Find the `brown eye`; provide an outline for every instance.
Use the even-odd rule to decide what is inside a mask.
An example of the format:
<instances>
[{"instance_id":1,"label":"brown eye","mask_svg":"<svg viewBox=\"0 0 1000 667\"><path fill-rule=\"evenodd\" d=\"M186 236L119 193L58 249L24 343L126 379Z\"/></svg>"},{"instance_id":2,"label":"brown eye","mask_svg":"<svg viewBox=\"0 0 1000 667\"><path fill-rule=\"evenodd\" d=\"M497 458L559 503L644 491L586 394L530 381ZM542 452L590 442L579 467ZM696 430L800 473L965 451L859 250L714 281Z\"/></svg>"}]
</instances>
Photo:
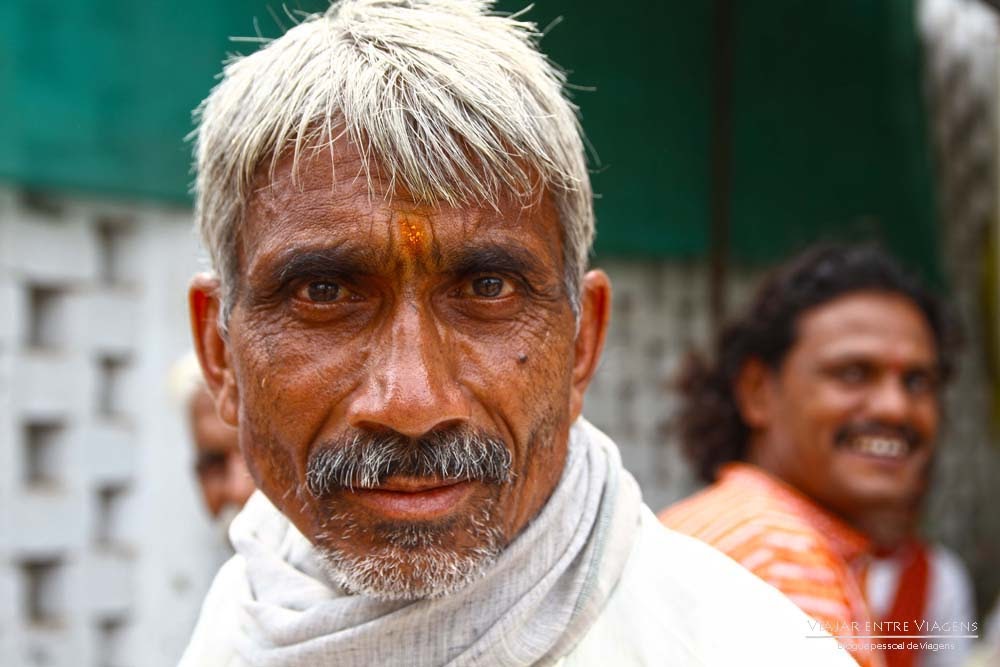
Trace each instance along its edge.
<instances>
[{"instance_id":1,"label":"brown eye","mask_svg":"<svg viewBox=\"0 0 1000 667\"><path fill-rule=\"evenodd\" d=\"M870 369L866 365L858 363L846 365L837 369L834 374L841 382L850 385L857 385L867 381L871 375Z\"/></svg>"},{"instance_id":2,"label":"brown eye","mask_svg":"<svg viewBox=\"0 0 1000 667\"><path fill-rule=\"evenodd\" d=\"M322 303L336 301L340 295L341 288L338 284L326 281L319 281L310 283L306 287L306 295L309 301Z\"/></svg>"},{"instance_id":3,"label":"brown eye","mask_svg":"<svg viewBox=\"0 0 1000 667\"><path fill-rule=\"evenodd\" d=\"M472 283L473 291L476 296L487 298L495 298L502 294L504 287L504 282L501 278L493 277L483 277L475 279Z\"/></svg>"},{"instance_id":4,"label":"brown eye","mask_svg":"<svg viewBox=\"0 0 1000 667\"><path fill-rule=\"evenodd\" d=\"M931 374L925 372L915 371L906 374L903 379L904 388L911 394L916 395L931 394L936 388L936 384L934 379Z\"/></svg>"}]
</instances>

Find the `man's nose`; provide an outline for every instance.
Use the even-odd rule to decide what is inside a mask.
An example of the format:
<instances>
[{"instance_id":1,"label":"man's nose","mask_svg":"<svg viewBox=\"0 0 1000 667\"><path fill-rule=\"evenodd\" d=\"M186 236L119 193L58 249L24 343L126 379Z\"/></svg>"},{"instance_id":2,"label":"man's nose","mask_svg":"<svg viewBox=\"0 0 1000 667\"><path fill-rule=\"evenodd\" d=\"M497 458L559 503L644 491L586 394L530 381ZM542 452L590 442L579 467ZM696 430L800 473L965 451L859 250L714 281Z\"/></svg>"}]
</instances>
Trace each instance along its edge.
<instances>
[{"instance_id":1,"label":"man's nose","mask_svg":"<svg viewBox=\"0 0 1000 667\"><path fill-rule=\"evenodd\" d=\"M909 415L911 398L904 385L902 378L891 376L886 376L874 387L869 399L869 409L873 417L882 420L899 423L906 420Z\"/></svg>"},{"instance_id":2,"label":"man's nose","mask_svg":"<svg viewBox=\"0 0 1000 667\"><path fill-rule=\"evenodd\" d=\"M400 305L394 318L374 341L368 359L366 380L348 409L348 422L353 427L379 430L387 428L410 437L419 437L435 429L467 420L470 413L468 398L455 377L454 348L443 339L431 314L424 308L405 303Z\"/></svg>"}]
</instances>

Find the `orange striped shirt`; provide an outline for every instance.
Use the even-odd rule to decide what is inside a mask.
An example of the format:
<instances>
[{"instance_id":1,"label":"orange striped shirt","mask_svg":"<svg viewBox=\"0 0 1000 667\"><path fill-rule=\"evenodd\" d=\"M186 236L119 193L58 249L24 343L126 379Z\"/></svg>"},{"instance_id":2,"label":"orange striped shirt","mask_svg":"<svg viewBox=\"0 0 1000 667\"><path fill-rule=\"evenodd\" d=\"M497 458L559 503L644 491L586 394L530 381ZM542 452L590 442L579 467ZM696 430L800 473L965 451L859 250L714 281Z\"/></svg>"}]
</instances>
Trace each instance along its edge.
<instances>
[{"instance_id":1,"label":"orange striped shirt","mask_svg":"<svg viewBox=\"0 0 1000 667\"><path fill-rule=\"evenodd\" d=\"M838 636L860 636L872 634L869 614L860 583L870 550L870 543L865 537L791 487L754 466L743 463L730 463L721 469L718 481L706 489L664 510L658 517L664 525L702 540L725 553L755 574L780 590L831 634ZM869 640L845 640L854 658L864 667L879 667L884 664L881 653L868 648Z\"/></svg>"}]
</instances>

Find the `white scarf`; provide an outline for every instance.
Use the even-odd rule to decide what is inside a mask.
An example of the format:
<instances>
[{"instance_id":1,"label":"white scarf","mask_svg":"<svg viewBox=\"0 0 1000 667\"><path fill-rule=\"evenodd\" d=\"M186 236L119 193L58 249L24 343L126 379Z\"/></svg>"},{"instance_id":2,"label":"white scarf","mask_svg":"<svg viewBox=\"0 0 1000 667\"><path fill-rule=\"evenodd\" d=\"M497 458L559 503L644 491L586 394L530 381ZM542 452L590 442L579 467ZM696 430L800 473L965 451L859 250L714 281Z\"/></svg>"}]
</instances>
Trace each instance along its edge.
<instances>
[{"instance_id":1,"label":"white scarf","mask_svg":"<svg viewBox=\"0 0 1000 667\"><path fill-rule=\"evenodd\" d=\"M243 661L255 667L288 667L396 665L502 667L552 664L572 649L597 618L621 573L637 534L641 500L637 484L621 465L615 444L581 417L571 429L567 459L561 480L541 512L502 553L485 575L453 595L431 600L385 602L344 593L323 574L312 545L258 492L232 525L231 538L238 554L245 558L247 583L254 599L244 603L244 618L234 644Z\"/></svg>"}]
</instances>

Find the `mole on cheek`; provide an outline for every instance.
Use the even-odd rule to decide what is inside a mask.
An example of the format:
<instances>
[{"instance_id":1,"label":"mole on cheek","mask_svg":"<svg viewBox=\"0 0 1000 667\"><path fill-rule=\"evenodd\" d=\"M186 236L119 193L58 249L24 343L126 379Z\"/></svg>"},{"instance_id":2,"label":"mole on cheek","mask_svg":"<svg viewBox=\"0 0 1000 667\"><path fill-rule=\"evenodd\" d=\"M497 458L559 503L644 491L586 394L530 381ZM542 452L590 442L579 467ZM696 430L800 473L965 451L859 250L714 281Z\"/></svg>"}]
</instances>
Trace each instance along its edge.
<instances>
[{"instance_id":1,"label":"mole on cheek","mask_svg":"<svg viewBox=\"0 0 1000 667\"><path fill-rule=\"evenodd\" d=\"M518 356L517 360L519 364L525 364L528 360L528 355L522 353Z\"/></svg>"}]
</instances>

